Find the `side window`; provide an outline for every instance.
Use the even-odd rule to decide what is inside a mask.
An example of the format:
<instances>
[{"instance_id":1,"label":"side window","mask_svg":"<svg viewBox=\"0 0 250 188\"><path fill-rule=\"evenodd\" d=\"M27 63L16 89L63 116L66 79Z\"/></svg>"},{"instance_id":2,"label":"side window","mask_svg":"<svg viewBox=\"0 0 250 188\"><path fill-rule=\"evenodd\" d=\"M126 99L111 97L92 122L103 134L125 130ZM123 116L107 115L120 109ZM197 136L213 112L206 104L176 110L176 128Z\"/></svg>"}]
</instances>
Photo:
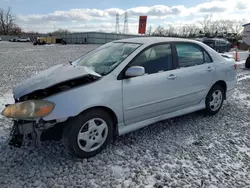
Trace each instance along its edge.
<instances>
[{"instance_id":1,"label":"side window","mask_svg":"<svg viewBox=\"0 0 250 188\"><path fill-rule=\"evenodd\" d=\"M164 71L171 70L172 68L172 56L171 45L169 44L159 44L161 45L154 46L144 51L138 56L133 61L130 65L131 66L141 66L145 68L145 73L148 74L152 74Z\"/></svg>"},{"instance_id":2,"label":"side window","mask_svg":"<svg viewBox=\"0 0 250 188\"><path fill-rule=\"evenodd\" d=\"M211 57L210 57L206 51L203 51L204 57L205 64L206 63L211 63L212 61Z\"/></svg>"},{"instance_id":3,"label":"side window","mask_svg":"<svg viewBox=\"0 0 250 188\"><path fill-rule=\"evenodd\" d=\"M181 68L193 66L200 65L205 63L203 52L198 46L194 44L184 43L177 43L176 46L177 53L179 64L179 68Z\"/></svg>"}]
</instances>

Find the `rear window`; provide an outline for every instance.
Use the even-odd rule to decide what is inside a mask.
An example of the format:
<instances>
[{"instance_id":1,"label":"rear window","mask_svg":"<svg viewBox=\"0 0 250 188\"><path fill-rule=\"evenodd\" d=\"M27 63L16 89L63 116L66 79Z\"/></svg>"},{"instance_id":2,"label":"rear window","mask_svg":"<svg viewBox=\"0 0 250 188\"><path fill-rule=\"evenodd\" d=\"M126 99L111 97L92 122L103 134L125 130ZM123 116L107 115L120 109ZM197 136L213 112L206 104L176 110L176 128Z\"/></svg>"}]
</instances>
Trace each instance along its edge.
<instances>
[{"instance_id":1,"label":"rear window","mask_svg":"<svg viewBox=\"0 0 250 188\"><path fill-rule=\"evenodd\" d=\"M202 42L211 47L213 47L215 46L215 41L204 41Z\"/></svg>"}]
</instances>

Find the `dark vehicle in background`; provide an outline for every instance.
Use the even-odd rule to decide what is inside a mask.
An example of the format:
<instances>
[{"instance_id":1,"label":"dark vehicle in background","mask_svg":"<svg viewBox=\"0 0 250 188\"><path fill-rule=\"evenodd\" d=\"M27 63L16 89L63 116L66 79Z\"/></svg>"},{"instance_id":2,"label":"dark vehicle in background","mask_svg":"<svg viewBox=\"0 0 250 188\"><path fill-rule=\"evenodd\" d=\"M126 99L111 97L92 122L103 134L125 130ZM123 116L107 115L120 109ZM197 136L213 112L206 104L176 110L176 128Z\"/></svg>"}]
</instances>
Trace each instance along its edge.
<instances>
[{"instance_id":1,"label":"dark vehicle in background","mask_svg":"<svg viewBox=\"0 0 250 188\"><path fill-rule=\"evenodd\" d=\"M36 38L33 43L33 45L39 45L54 44L59 44L59 43L63 45L66 45L67 44L65 40L61 38L51 37L52 36L49 36L45 37L36 37Z\"/></svg>"},{"instance_id":2,"label":"dark vehicle in background","mask_svg":"<svg viewBox=\"0 0 250 188\"><path fill-rule=\"evenodd\" d=\"M232 47L232 44L228 41L224 39L216 38L207 38L209 39L204 39L202 42L214 49L216 51L220 53L228 52Z\"/></svg>"}]
</instances>

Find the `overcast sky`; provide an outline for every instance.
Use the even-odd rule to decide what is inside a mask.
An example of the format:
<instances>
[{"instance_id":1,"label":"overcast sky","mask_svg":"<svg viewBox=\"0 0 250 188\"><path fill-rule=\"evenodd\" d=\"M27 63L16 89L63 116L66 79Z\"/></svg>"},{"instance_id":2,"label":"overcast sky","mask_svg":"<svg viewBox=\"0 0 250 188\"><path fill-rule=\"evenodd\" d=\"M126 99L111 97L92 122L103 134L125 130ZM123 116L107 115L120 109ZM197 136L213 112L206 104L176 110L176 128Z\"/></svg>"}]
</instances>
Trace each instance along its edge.
<instances>
[{"instance_id":1,"label":"overcast sky","mask_svg":"<svg viewBox=\"0 0 250 188\"><path fill-rule=\"evenodd\" d=\"M204 17L204 15L213 14L213 19L247 19L250 23L250 0L219 0L215 1L201 0L123 0L38 0L0 0L0 8L8 9L6 7L11 7L16 18L16 22L23 30L28 31L50 32L60 28L72 31L97 31L101 30L110 32L115 31L115 15L117 11L120 15L120 29L122 32L124 19L124 11L128 11L129 33L137 33L139 15L148 15L148 21L147 26L155 27L159 25L164 26L171 24L175 25L196 23Z\"/></svg>"}]
</instances>

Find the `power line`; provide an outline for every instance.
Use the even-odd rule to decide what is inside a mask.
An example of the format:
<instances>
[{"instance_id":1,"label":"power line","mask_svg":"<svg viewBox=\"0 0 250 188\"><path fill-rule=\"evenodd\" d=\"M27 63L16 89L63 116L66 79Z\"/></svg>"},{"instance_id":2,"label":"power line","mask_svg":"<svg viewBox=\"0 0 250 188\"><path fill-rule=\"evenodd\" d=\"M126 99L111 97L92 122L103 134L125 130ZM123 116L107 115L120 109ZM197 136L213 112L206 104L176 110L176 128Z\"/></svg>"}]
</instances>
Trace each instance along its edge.
<instances>
[{"instance_id":1,"label":"power line","mask_svg":"<svg viewBox=\"0 0 250 188\"><path fill-rule=\"evenodd\" d=\"M129 30L128 25L128 15L127 10L124 14L124 25L123 32L124 34L128 34Z\"/></svg>"},{"instance_id":2,"label":"power line","mask_svg":"<svg viewBox=\"0 0 250 188\"><path fill-rule=\"evenodd\" d=\"M116 17L116 24L115 31L116 33L120 33L119 22L119 14L117 12Z\"/></svg>"}]
</instances>

